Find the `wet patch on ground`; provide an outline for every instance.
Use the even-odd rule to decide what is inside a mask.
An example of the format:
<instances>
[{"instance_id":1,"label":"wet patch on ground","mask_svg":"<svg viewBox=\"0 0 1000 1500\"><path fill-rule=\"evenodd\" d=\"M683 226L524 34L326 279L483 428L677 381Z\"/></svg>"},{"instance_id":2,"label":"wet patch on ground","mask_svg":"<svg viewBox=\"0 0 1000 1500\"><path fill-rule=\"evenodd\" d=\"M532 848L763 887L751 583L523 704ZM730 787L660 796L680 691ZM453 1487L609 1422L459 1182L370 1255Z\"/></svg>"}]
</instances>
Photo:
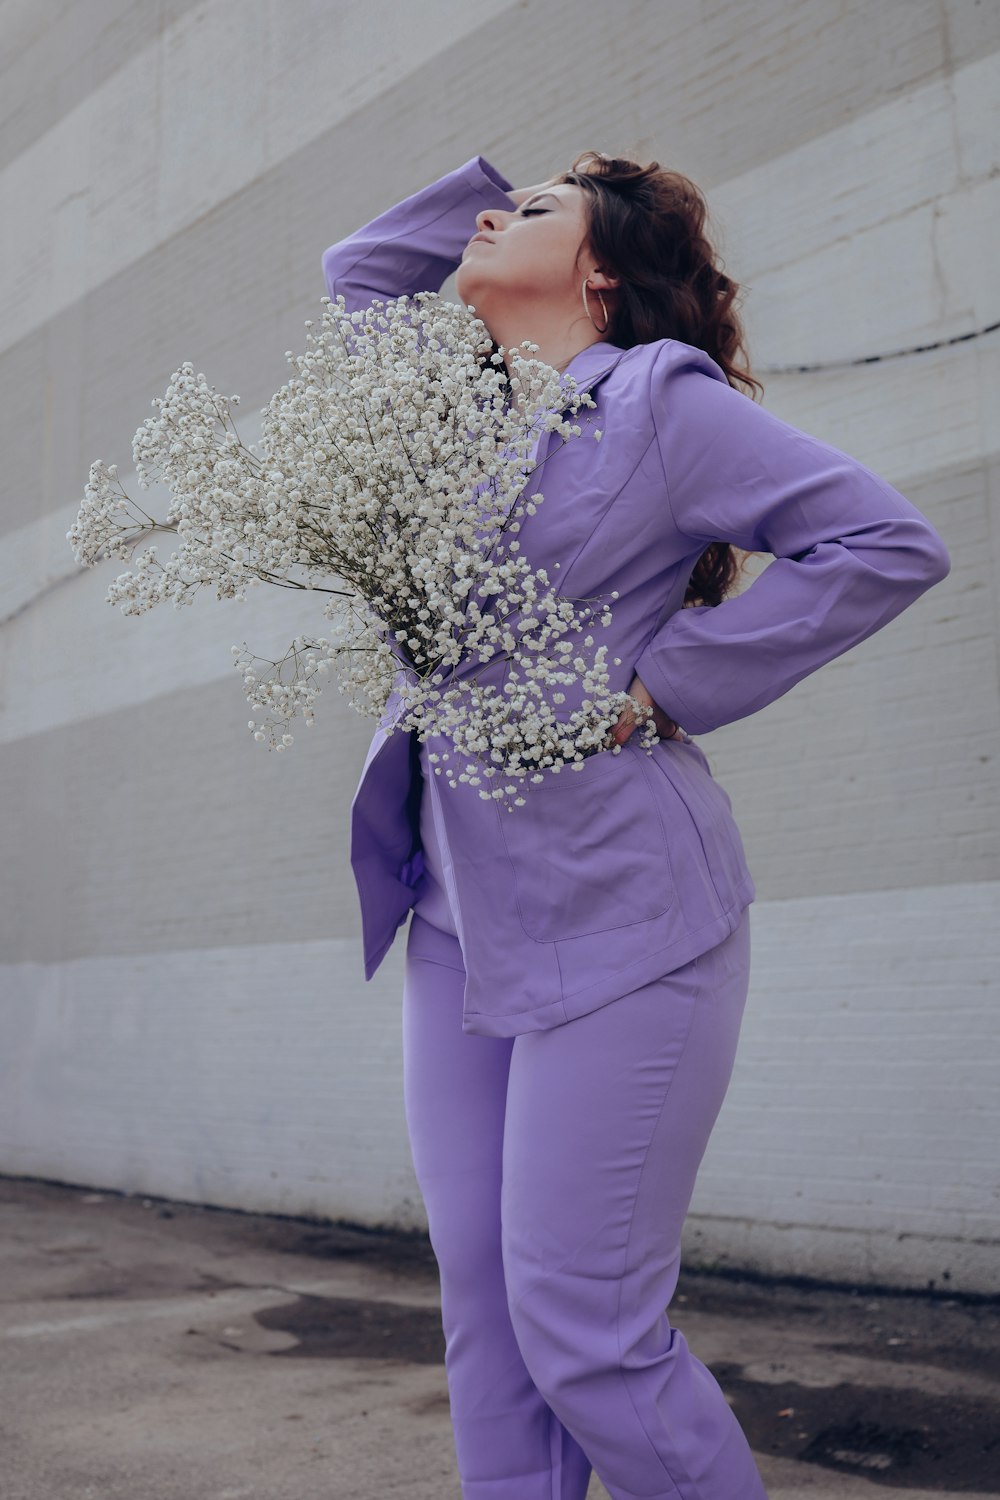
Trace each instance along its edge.
<instances>
[{"instance_id":1,"label":"wet patch on ground","mask_svg":"<svg viewBox=\"0 0 1000 1500\"><path fill-rule=\"evenodd\" d=\"M370 1300L298 1294L295 1301L256 1312L255 1321L264 1329L289 1334L299 1341L295 1347L267 1352L267 1358L390 1360L411 1364L443 1365L445 1349L440 1310L437 1306L423 1307L383 1300Z\"/></svg>"},{"instance_id":2,"label":"wet patch on ground","mask_svg":"<svg viewBox=\"0 0 1000 1500\"><path fill-rule=\"evenodd\" d=\"M711 1367L755 1451L865 1477L874 1484L898 1488L938 1489L952 1493L995 1495L1000 1474L1000 1392L997 1402L963 1395L929 1394L906 1387L863 1386L854 1381L824 1388L806 1387L786 1380L773 1385L744 1379L740 1366L716 1363Z\"/></svg>"},{"instance_id":3,"label":"wet patch on ground","mask_svg":"<svg viewBox=\"0 0 1000 1500\"><path fill-rule=\"evenodd\" d=\"M426 1235L399 1236L389 1233L344 1227L307 1226L289 1220L275 1236L276 1244L267 1237L257 1237L262 1247L297 1256L304 1255L320 1259L359 1262L376 1270L405 1271L409 1273L424 1273L437 1280L438 1272L436 1257Z\"/></svg>"}]
</instances>

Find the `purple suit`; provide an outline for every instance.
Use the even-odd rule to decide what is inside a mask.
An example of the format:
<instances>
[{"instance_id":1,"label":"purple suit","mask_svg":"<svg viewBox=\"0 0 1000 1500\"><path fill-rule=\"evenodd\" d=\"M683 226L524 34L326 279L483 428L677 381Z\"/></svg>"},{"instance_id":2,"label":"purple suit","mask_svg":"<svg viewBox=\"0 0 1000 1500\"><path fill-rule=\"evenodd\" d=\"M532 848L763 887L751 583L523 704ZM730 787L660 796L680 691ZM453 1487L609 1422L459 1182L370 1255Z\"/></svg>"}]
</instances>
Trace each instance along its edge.
<instances>
[{"instance_id":1,"label":"purple suit","mask_svg":"<svg viewBox=\"0 0 1000 1500\"><path fill-rule=\"evenodd\" d=\"M601 341L581 351L565 370L598 404L579 412L583 433L565 442L546 434L528 487L545 495L535 515L522 517L520 552L573 599L618 592L611 629L594 633L607 647L612 691L627 689L636 671L656 702L689 733L700 734L753 713L886 624L950 571L950 557L938 532L907 499L858 460L774 416L728 384L720 366L693 345L664 338L625 349ZM623 996L705 952L736 930L755 892L729 799L694 740L662 740L647 757L635 733L621 751L606 750L525 790L526 806L506 811L471 788L431 777L455 870L458 933L465 967L463 1031L497 1038L557 1026ZM420 290L437 290L459 263L482 208L514 209L508 180L478 155L326 250L322 262L329 294L343 294L349 310ZM420 878L419 797L423 794L414 735L385 732L399 706L394 694L373 737L352 805L351 859L362 909L365 978L370 981L414 902ZM680 608L692 567L714 538L775 555L774 560L744 592L714 607ZM484 671L482 681L502 682L505 663Z\"/></svg>"}]
</instances>

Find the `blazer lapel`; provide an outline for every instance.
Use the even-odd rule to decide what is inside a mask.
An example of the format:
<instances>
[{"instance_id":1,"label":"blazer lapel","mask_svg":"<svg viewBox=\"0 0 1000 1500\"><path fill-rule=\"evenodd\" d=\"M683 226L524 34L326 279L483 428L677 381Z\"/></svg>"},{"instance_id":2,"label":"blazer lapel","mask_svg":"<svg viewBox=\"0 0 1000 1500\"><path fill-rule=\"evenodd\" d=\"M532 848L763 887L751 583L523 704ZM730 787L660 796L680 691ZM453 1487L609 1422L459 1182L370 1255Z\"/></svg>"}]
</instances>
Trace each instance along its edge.
<instances>
[{"instance_id":1,"label":"blazer lapel","mask_svg":"<svg viewBox=\"0 0 1000 1500\"><path fill-rule=\"evenodd\" d=\"M577 353L562 374L572 376L576 386L576 394L593 391L613 370L626 351L619 346L600 341ZM524 505L544 483L544 464L556 440L556 433L547 430L541 436L536 453L534 467L518 497L511 501L505 514L509 517L519 498ZM494 555L498 560L504 552L504 534L500 533L496 545ZM482 599L481 606L484 613L495 602L496 596L490 595ZM467 658L463 657L453 670L453 675L459 675ZM570 409L569 394L559 411L562 416ZM464 620L468 609L468 599L462 612ZM584 406L581 411L590 410Z\"/></svg>"},{"instance_id":2,"label":"blazer lapel","mask_svg":"<svg viewBox=\"0 0 1000 1500\"><path fill-rule=\"evenodd\" d=\"M600 341L579 352L570 362L563 374L572 377L576 385L577 393L592 392L613 370L625 352L623 348ZM528 499L540 487L543 461L547 458L556 436L554 432L548 431L541 436L535 459L535 466L521 495ZM570 409L569 396L558 413L562 416Z\"/></svg>"}]
</instances>

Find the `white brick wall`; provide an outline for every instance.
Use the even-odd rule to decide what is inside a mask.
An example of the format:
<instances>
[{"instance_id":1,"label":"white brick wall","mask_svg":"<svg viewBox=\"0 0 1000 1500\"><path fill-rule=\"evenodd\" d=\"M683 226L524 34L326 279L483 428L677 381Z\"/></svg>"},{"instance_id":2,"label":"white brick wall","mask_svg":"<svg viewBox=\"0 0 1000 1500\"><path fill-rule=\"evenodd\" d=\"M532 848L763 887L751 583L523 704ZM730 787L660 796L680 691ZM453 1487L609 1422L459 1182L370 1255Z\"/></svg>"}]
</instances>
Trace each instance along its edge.
<instances>
[{"instance_id":1,"label":"white brick wall","mask_svg":"<svg viewBox=\"0 0 1000 1500\"><path fill-rule=\"evenodd\" d=\"M685 1234L686 1262L919 1287L997 1289L1000 1008L987 1002L982 970L1000 964L1000 884L984 884L755 903L751 910L753 962L751 987L733 1079L699 1176ZM318 942L92 958L8 967L0 1019L0 1058L23 1060L5 1070L0 1091L0 1148L7 1171L260 1211L313 1214L410 1229L427 1226L405 1136L399 1046L402 943L362 990L355 942Z\"/></svg>"},{"instance_id":2,"label":"white brick wall","mask_svg":"<svg viewBox=\"0 0 1000 1500\"><path fill-rule=\"evenodd\" d=\"M751 997L732 1086L703 1167L686 1233L689 1258L859 1280L996 1290L998 772L1000 335L956 341L997 319L987 252L1000 230L997 114L1000 11L952 0L680 6L564 0L270 6L254 0L169 0L156 27L125 0L111 0L98 36L91 6L75 0L53 28L21 6L0 15L7 120L0 136L0 408L5 452L0 520L0 780L7 855L0 880L0 1170L256 1208L412 1226L423 1222L402 1117L399 1023L402 939L370 986L362 984L357 900L347 860L347 813L371 729L333 693L292 757L270 757L245 739L247 711L227 648L245 637L262 653L303 627L302 601L279 597L126 620L103 602L105 570L78 576L64 538L94 457L117 461L128 490L129 441L180 360L191 357L221 391L241 394L237 417L245 442L320 301L322 249L390 203L479 151L518 182L544 178L586 146L635 152L687 170L706 190L727 270L744 284L751 351L770 410L858 456L911 497L944 534L953 574L892 624L761 712L700 741L733 801L757 884Z\"/></svg>"},{"instance_id":3,"label":"white brick wall","mask_svg":"<svg viewBox=\"0 0 1000 1500\"><path fill-rule=\"evenodd\" d=\"M690 1253L726 1264L921 1287L996 1286L1000 1225L1000 1010L991 1000L992 975L1000 964L1000 883L983 883L757 902L751 909L753 960L751 987L732 1084L702 1166L688 1227Z\"/></svg>"}]
</instances>

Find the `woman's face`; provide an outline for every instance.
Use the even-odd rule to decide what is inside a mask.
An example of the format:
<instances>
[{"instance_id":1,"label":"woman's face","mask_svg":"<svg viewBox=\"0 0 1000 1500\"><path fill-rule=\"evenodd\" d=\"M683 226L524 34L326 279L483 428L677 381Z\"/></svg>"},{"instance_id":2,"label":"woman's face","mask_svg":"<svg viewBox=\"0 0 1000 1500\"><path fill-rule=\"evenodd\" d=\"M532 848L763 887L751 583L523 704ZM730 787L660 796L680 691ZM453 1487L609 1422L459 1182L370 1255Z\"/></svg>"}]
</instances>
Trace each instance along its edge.
<instances>
[{"instance_id":1,"label":"woman's face","mask_svg":"<svg viewBox=\"0 0 1000 1500\"><path fill-rule=\"evenodd\" d=\"M472 306L491 331L508 326L515 311L530 326L539 309L545 308L548 317L559 308L572 317L582 312L581 283L585 273L594 271L586 255L585 191L574 184L560 184L533 195L514 210L485 209L476 216L477 232L485 237L469 239L456 274L456 289L463 303ZM600 275L591 281L604 284Z\"/></svg>"}]
</instances>

